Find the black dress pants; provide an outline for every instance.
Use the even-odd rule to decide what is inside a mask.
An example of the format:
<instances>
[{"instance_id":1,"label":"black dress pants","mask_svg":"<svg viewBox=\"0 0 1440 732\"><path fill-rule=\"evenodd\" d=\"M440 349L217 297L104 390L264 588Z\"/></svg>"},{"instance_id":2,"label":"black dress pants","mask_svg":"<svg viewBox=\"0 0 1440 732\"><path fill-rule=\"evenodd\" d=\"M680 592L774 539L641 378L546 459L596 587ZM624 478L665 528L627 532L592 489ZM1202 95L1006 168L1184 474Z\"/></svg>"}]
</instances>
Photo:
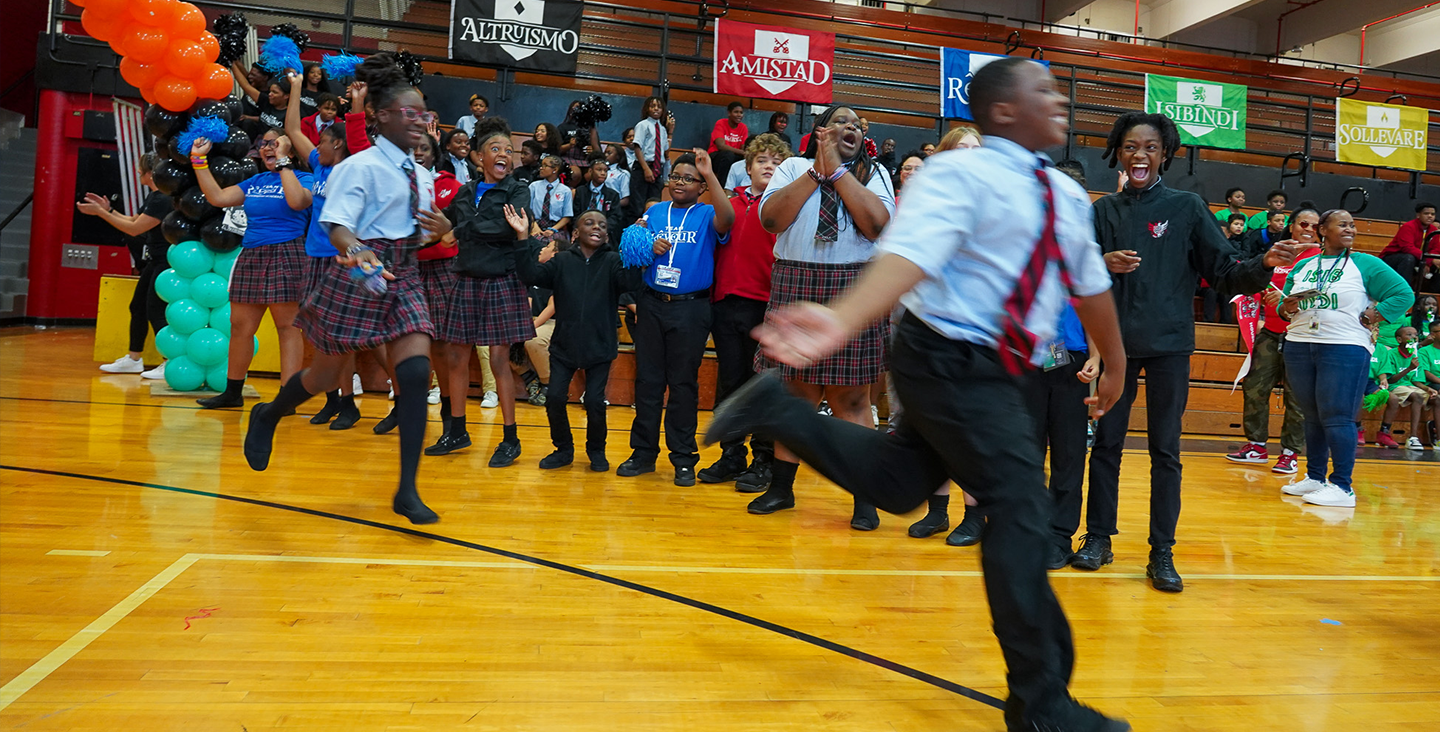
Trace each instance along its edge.
<instances>
[{"instance_id":1,"label":"black dress pants","mask_svg":"<svg viewBox=\"0 0 1440 732\"><path fill-rule=\"evenodd\" d=\"M143 351L148 333L152 328L156 334L167 325L165 313L166 303L159 297L155 287L157 277L169 266L164 259L147 261L143 264L129 306L130 317L129 330L129 350L133 352Z\"/></svg>"},{"instance_id":2,"label":"black dress pants","mask_svg":"<svg viewBox=\"0 0 1440 732\"><path fill-rule=\"evenodd\" d=\"M569 387L578 369L551 355L550 363L550 380L547 387L546 400L546 411L553 445L559 450L574 451L574 441L567 413ZM605 399L611 360L585 367L585 390L583 402L587 418L586 441L586 453L603 452L606 446L607 424Z\"/></svg>"},{"instance_id":3,"label":"black dress pants","mask_svg":"<svg viewBox=\"0 0 1440 732\"><path fill-rule=\"evenodd\" d=\"M1084 401L1089 395L1089 386L1078 379L1078 374L1088 356L1085 352L1069 351L1071 362L1048 371L1039 371L1035 373L1025 395L1034 424L1037 441L1042 450L1049 444L1049 487L1053 510L1051 528L1056 543L1068 549L1079 526L1083 494L1083 483L1086 455L1088 408Z\"/></svg>"},{"instance_id":4,"label":"black dress pants","mask_svg":"<svg viewBox=\"0 0 1440 732\"><path fill-rule=\"evenodd\" d=\"M905 513L919 506L948 478L977 499L989 519L981 547L982 569L995 632L1007 663L1011 706L1034 706L1064 699L1074 660L1070 627L1049 583L1045 567L1051 511L1035 431L1022 393L1027 381L1006 374L994 349L947 339L907 313L896 332L891 375L902 402L909 407L896 435L816 414L813 405L793 395L777 399L759 417L759 427L840 487L890 513Z\"/></svg>"},{"instance_id":5,"label":"black dress pants","mask_svg":"<svg viewBox=\"0 0 1440 732\"><path fill-rule=\"evenodd\" d=\"M637 325L635 331L636 376L635 381L635 417L632 425L630 444L636 456L646 462L654 462L659 456L659 433L663 409L666 440L672 466L693 468L700 458L696 438L698 403L698 373L711 327L711 307L708 297L666 302L648 289L637 297Z\"/></svg>"},{"instance_id":6,"label":"black dress pants","mask_svg":"<svg viewBox=\"0 0 1440 732\"><path fill-rule=\"evenodd\" d=\"M718 378L716 403L719 403L754 376L754 359L758 345L751 335L753 329L763 323L768 302L730 295L713 304L712 337L717 356ZM752 436L750 443L757 459L766 462L772 461L774 452L773 443L761 436ZM736 456L743 460L747 455L744 438L738 438L721 442L723 454Z\"/></svg>"},{"instance_id":7,"label":"black dress pants","mask_svg":"<svg viewBox=\"0 0 1440 732\"><path fill-rule=\"evenodd\" d=\"M1147 387L1147 434L1151 468L1150 521L1149 541L1152 549L1167 549L1173 546L1181 505L1182 468L1180 458L1181 420L1186 408L1189 386L1190 354L1128 358L1122 397L1098 422L1089 464L1089 501L1087 509L1087 533L1116 535L1120 466L1131 409L1137 395L1139 374L1144 371Z\"/></svg>"}]
</instances>

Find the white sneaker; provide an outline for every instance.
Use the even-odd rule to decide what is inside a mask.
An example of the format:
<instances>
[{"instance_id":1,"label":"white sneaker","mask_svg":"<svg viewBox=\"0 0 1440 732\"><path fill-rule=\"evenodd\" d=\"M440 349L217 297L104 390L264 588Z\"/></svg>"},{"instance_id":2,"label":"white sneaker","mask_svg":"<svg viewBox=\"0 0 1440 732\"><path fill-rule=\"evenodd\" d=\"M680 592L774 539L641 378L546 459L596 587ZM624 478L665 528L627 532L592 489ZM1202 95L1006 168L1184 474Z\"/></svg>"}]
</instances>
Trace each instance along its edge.
<instances>
[{"instance_id":1,"label":"white sneaker","mask_svg":"<svg viewBox=\"0 0 1440 732\"><path fill-rule=\"evenodd\" d=\"M163 362L153 369L141 373L142 379L153 380L163 380L165 376L165 363Z\"/></svg>"},{"instance_id":2,"label":"white sneaker","mask_svg":"<svg viewBox=\"0 0 1440 732\"><path fill-rule=\"evenodd\" d=\"M113 362L108 364L101 365L99 369L104 372L111 373L120 373L129 374L142 373L145 369L142 361L131 358L126 354Z\"/></svg>"},{"instance_id":3,"label":"white sneaker","mask_svg":"<svg viewBox=\"0 0 1440 732\"><path fill-rule=\"evenodd\" d=\"M872 405L871 409L872 415L872 421L873 427L878 429L879 425L878 405Z\"/></svg>"},{"instance_id":4,"label":"white sneaker","mask_svg":"<svg viewBox=\"0 0 1440 732\"><path fill-rule=\"evenodd\" d=\"M1288 495L1303 496L1325 489L1330 486L1327 483L1307 477L1299 481L1293 481L1282 486L1282 492Z\"/></svg>"},{"instance_id":5,"label":"white sneaker","mask_svg":"<svg viewBox=\"0 0 1440 732\"><path fill-rule=\"evenodd\" d=\"M1303 498L1305 502L1317 505L1349 508L1356 506L1356 500L1354 494L1332 484L1327 484L1323 489L1304 494Z\"/></svg>"},{"instance_id":6,"label":"white sneaker","mask_svg":"<svg viewBox=\"0 0 1440 732\"><path fill-rule=\"evenodd\" d=\"M395 398L395 393L393 385L388 379L386 384L389 385L388 399L393 402Z\"/></svg>"},{"instance_id":7,"label":"white sneaker","mask_svg":"<svg viewBox=\"0 0 1440 732\"><path fill-rule=\"evenodd\" d=\"M1407 439L1406 445L1407 449L1414 451L1422 451L1425 449L1419 437L1413 436Z\"/></svg>"},{"instance_id":8,"label":"white sneaker","mask_svg":"<svg viewBox=\"0 0 1440 732\"><path fill-rule=\"evenodd\" d=\"M499 404L498 393L491 391L486 391L482 399L481 404L481 408L496 408Z\"/></svg>"},{"instance_id":9,"label":"white sneaker","mask_svg":"<svg viewBox=\"0 0 1440 732\"><path fill-rule=\"evenodd\" d=\"M361 380L358 373L353 375L352 386L353 395L357 396L364 394L362 387Z\"/></svg>"},{"instance_id":10,"label":"white sneaker","mask_svg":"<svg viewBox=\"0 0 1440 732\"><path fill-rule=\"evenodd\" d=\"M441 395L438 386L436 387L432 387L427 396L427 403L431 405L436 405L440 403Z\"/></svg>"}]
</instances>

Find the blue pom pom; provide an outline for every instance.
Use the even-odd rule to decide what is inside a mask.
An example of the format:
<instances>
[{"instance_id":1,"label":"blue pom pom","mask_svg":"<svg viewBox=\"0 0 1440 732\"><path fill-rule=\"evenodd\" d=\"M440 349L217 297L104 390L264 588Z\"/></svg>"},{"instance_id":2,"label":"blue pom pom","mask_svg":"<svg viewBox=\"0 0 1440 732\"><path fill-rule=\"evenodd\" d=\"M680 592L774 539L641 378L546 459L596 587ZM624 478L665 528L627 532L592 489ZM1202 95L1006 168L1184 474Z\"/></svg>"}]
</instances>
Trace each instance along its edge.
<instances>
[{"instance_id":1,"label":"blue pom pom","mask_svg":"<svg viewBox=\"0 0 1440 732\"><path fill-rule=\"evenodd\" d=\"M332 79L337 79L353 77L355 69L363 62L363 58L355 55L341 53L341 54L326 55L322 58L321 65L325 73Z\"/></svg>"},{"instance_id":2,"label":"blue pom pom","mask_svg":"<svg viewBox=\"0 0 1440 732\"><path fill-rule=\"evenodd\" d=\"M257 62L260 68L273 75L283 73L286 69L301 70L303 65L300 59L300 52L294 41L284 36L272 36L265 43L262 51Z\"/></svg>"},{"instance_id":3,"label":"blue pom pom","mask_svg":"<svg viewBox=\"0 0 1440 732\"><path fill-rule=\"evenodd\" d=\"M635 224L624 229L621 240L620 249L623 264L627 267L648 267L653 263L654 259L653 245L654 241L654 235L647 227Z\"/></svg>"},{"instance_id":4,"label":"blue pom pom","mask_svg":"<svg viewBox=\"0 0 1440 732\"><path fill-rule=\"evenodd\" d=\"M229 137L229 125L223 120L216 116L193 117L183 132L177 136L176 148L188 155L196 139L202 137L214 142L223 142Z\"/></svg>"}]
</instances>

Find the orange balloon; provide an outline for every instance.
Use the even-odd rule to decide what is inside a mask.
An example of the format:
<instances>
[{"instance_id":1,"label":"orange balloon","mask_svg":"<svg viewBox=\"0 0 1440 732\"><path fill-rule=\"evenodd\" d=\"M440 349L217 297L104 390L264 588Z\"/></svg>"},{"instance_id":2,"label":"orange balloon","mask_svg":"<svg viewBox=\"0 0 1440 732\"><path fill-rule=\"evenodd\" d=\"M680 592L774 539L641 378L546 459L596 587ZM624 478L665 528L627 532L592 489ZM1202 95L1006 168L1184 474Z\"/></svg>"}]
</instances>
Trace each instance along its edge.
<instances>
[{"instance_id":1,"label":"orange balloon","mask_svg":"<svg viewBox=\"0 0 1440 732\"><path fill-rule=\"evenodd\" d=\"M172 42L165 56L165 66L173 75L182 79L195 79L211 60L205 58L206 51L199 43L187 40L177 40Z\"/></svg>"},{"instance_id":2,"label":"orange balloon","mask_svg":"<svg viewBox=\"0 0 1440 732\"><path fill-rule=\"evenodd\" d=\"M172 34L177 37L198 40L210 34L207 31L208 22L203 12L193 5L183 2L178 2L169 20L169 28Z\"/></svg>"},{"instance_id":3,"label":"orange balloon","mask_svg":"<svg viewBox=\"0 0 1440 732\"><path fill-rule=\"evenodd\" d=\"M86 6L86 10L95 10L97 13L109 15L119 15L125 13L129 0L89 0Z\"/></svg>"},{"instance_id":4,"label":"orange balloon","mask_svg":"<svg viewBox=\"0 0 1440 732\"><path fill-rule=\"evenodd\" d=\"M225 67L211 63L196 77L196 87L199 98L208 99L223 99L229 96L233 91L235 82L232 75Z\"/></svg>"},{"instance_id":5,"label":"orange balloon","mask_svg":"<svg viewBox=\"0 0 1440 732\"><path fill-rule=\"evenodd\" d=\"M205 51L205 58L207 63L216 61L220 49L218 39L212 34L208 32L202 32L196 41Z\"/></svg>"},{"instance_id":6,"label":"orange balloon","mask_svg":"<svg viewBox=\"0 0 1440 732\"><path fill-rule=\"evenodd\" d=\"M111 42L116 38L116 32L121 29L116 27L120 17L113 14L109 14L94 8L86 8L81 15L81 26L92 37L100 41Z\"/></svg>"},{"instance_id":7,"label":"orange balloon","mask_svg":"<svg viewBox=\"0 0 1440 732\"><path fill-rule=\"evenodd\" d=\"M168 21L175 11L168 6L179 5L178 0L129 0L128 11L135 21L156 27L168 28Z\"/></svg>"},{"instance_id":8,"label":"orange balloon","mask_svg":"<svg viewBox=\"0 0 1440 732\"><path fill-rule=\"evenodd\" d=\"M119 65L122 77L133 86L142 89L153 86L158 79L165 74L165 69L159 65L151 64L143 64L130 57L123 57Z\"/></svg>"},{"instance_id":9,"label":"orange balloon","mask_svg":"<svg viewBox=\"0 0 1440 732\"><path fill-rule=\"evenodd\" d=\"M143 99L148 103L154 104L156 102L153 91L153 87L141 87L140 91Z\"/></svg>"},{"instance_id":10,"label":"orange balloon","mask_svg":"<svg viewBox=\"0 0 1440 732\"><path fill-rule=\"evenodd\" d=\"M154 91L155 102L165 109L176 112L186 111L192 106L197 98L196 88L192 82L169 75L163 77L155 84Z\"/></svg>"},{"instance_id":11,"label":"orange balloon","mask_svg":"<svg viewBox=\"0 0 1440 732\"><path fill-rule=\"evenodd\" d=\"M123 41L123 55L132 56L138 61L145 63L156 63L162 61L170 44L169 35L163 30L137 23L133 25Z\"/></svg>"}]
</instances>

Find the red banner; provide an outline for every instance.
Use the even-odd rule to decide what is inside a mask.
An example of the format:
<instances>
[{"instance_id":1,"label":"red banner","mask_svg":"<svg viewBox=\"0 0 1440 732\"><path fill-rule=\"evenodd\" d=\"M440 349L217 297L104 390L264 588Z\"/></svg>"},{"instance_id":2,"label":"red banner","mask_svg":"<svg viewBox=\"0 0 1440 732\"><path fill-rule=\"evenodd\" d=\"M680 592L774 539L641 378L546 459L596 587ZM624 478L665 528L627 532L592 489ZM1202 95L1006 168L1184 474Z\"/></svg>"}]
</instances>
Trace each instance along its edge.
<instances>
[{"instance_id":1,"label":"red banner","mask_svg":"<svg viewBox=\"0 0 1440 732\"><path fill-rule=\"evenodd\" d=\"M714 75L714 92L721 94L750 98L766 98L829 105L832 100L832 83L835 49L835 34L829 33L750 24L720 19L716 21Z\"/></svg>"},{"instance_id":2,"label":"red banner","mask_svg":"<svg viewBox=\"0 0 1440 732\"><path fill-rule=\"evenodd\" d=\"M1246 348L1246 356L1232 385L1232 393L1248 373L1252 360L1254 342L1257 335L1263 309L1263 294L1256 296L1237 295L1232 299L1236 312L1236 320L1239 326L1239 331Z\"/></svg>"}]
</instances>

